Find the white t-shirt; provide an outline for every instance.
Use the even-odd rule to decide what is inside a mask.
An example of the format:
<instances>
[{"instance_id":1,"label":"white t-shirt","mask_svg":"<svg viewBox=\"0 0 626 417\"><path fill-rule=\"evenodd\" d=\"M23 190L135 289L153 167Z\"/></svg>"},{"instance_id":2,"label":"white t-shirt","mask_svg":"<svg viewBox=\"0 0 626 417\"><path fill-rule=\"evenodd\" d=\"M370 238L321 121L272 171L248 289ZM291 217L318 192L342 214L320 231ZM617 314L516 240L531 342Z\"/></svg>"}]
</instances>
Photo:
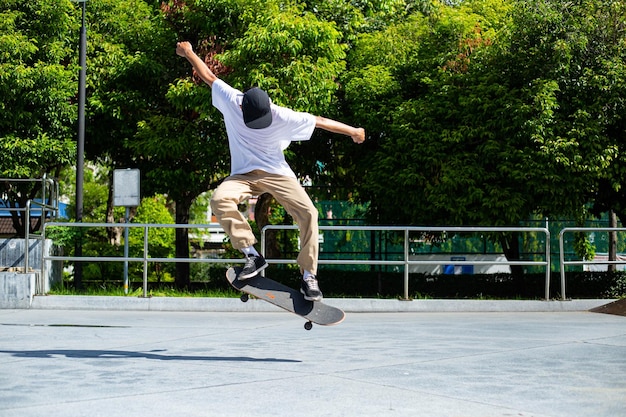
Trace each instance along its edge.
<instances>
[{"instance_id":1,"label":"white t-shirt","mask_svg":"<svg viewBox=\"0 0 626 417\"><path fill-rule=\"evenodd\" d=\"M269 173L294 177L296 176L285 160L283 151L287 148L292 141L302 141L309 140L315 128L316 120L315 116L304 112L298 112L272 104L272 123L269 127L262 129L251 129L244 124L242 111L240 106L243 96L242 92L230 86L222 80L218 79L212 83L212 103L223 115L229 142L231 161L231 175L248 173L254 170L262 170Z\"/></svg>"}]
</instances>

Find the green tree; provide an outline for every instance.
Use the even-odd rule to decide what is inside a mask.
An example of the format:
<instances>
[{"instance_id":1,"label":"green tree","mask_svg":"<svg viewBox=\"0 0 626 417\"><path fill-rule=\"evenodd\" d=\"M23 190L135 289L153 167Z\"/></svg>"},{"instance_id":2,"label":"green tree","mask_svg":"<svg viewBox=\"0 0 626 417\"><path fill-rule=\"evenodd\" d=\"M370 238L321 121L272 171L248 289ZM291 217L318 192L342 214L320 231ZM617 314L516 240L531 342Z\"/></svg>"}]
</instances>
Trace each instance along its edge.
<instances>
[{"instance_id":1,"label":"green tree","mask_svg":"<svg viewBox=\"0 0 626 417\"><path fill-rule=\"evenodd\" d=\"M540 212L547 216L569 216L582 226L592 212L599 218L602 212L613 210L617 213L623 213L624 201L620 196L623 183L623 145L625 136L624 109L625 62L623 46L625 6L624 1L608 2L590 0L571 3L527 1L519 2L514 10L514 28L511 33L509 54L503 59L509 63L511 85L522 90L540 92L538 106L527 106L527 122L523 130L533 141L533 160L537 165L531 174L543 195L538 196ZM589 259L593 258L593 247L586 236L576 236L578 255Z\"/></svg>"},{"instance_id":2,"label":"green tree","mask_svg":"<svg viewBox=\"0 0 626 417\"><path fill-rule=\"evenodd\" d=\"M518 133L526 120L522 111L523 103L502 79L503 65L498 61L499 34L507 28L509 4L504 1L465 1L458 6L441 5L431 16L416 15L406 22L388 28L385 35L375 34L363 38L351 57L356 60L354 75L347 87L350 98L356 102L359 91L365 90L369 99L361 104L367 117L377 122L372 128L380 133L364 177L367 199L372 200L370 217L384 223L446 225L516 225L536 211L537 203L527 172L532 161L525 152L529 149L526 138ZM519 255L519 239L515 236L502 235L498 238L508 259L517 259ZM387 54L374 60L374 53L382 35L397 40L386 48ZM367 77L371 72L380 79L370 83Z\"/></svg>"},{"instance_id":3,"label":"green tree","mask_svg":"<svg viewBox=\"0 0 626 417\"><path fill-rule=\"evenodd\" d=\"M4 0L0 5L0 95L2 99L0 106L0 177L15 178L41 178L45 174L56 177L63 166L73 162L75 156L74 125L76 118L75 98L77 93L77 77L76 56L73 46L77 44L76 37L67 36L77 28L77 21L70 0L36 0L30 1ZM0 191L8 197L7 204L13 207L25 207L27 200L32 199L40 192L40 183L21 185L2 183ZM14 211L13 224L19 235L23 235L25 222L22 215Z\"/></svg>"},{"instance_id":4,"label":"green tree","mask_svg":"<svg viewBox=\"0 0 626 417\"><path fill-rule=\"evenodd\" d=\"M163 195L154 195L156 196L143 198L139 207L137 207L136 213L133 219L133 223L156 224L174 224L174 219L167 206L168 202L167 197ZM173 257L175 250L175 231L171 228L157 228L148 229L148 252L151 258L166 258ZM129 250L130 256L143 256L144 244L144 229L134 227L129 230ZM151 263L149 267L153 268L155 277L158 282L165 280L170 276L172 271L171 264Z\"/></svg>"},{"instance_id":5,"label":"green tree","mask_svg":"<svg viewBox=\"0 0 626 417\"><path fill-rule=\"evenodd\" d=\"M398 39L386 48L400 53L377 55L373 52L382 44L377 33L361 37L350 57L354 65L347 84L347 95L355 104L363 91L368 99L361 103L366 120L377 120L371 130L380 132L365 175L367 195L372 202L372 215L381 222L419 224L516 225L534 215L578 217L596 193L598 181L602 179L615 191L619 191L621 164L618 154L623 137L623 43L622 28L619 23L624 2L583 1L572 3L533 1L485 1L464 1L455 7L442 6L428 18L417 16L406 22L386 29L390 39ZM511 258L518 256L517 239L513 236L501 240L505 253Z\"/></svg>"},{"instance_id":6,"label":"green tree","mask_svg":"<svg viewBox=\"0 0 626 417\"><path fill-rule=\"evenodd\" d=\"M509 185L499 195L495 194L502 182L495 168L499 159L510 158L510 147L503 147L502 139L515 128L501 119L507 116L502 96L505 90L493 83L483 61L497 33L506 21L507 4L500 1L468 1L457 7L441 5L429 17L418 12L404 22L389 27L383 32L363 35L350 54L351 70L346 78L346 96L356 115L370 130L372 150L362 167L364 199L371 201L370 218L376 222L402 224L469 224L484 223L489 218L488 224L510 222L511 213L501 213L504 203L514 208L518 201L501 200ZM492 206L491 212L485 212L484 207Z\"/></svg>"},{"instance_id":7,"label":"green tree","mask_svg":"<svg viewBox=\"0 0 626 417\"><path fill-rule=\"evenodd\" d=\"M123 236L124 228L114 225L104 228L77 228L61 226L49 229L47 236L63 247L68 257L73 255L77 240L82 236L83 248L83 256L122 256L124 244ZM84 223L102 223L107 211L107 203L111 189L109 168L105 166L98 166L90 164L85 171L84 192ZM165 224L175 223L169 209L168 199L163 195L142 198L139 206L130 209L130 223ZM150 228L149 233L149 253L151 257L168 258L174 254L174 231L170 228ZM88 282L96 280L105 283L111 280L120 279L122 275L122 264L109 262L96 263L91 261L85 266L84 277ZM144 241L143 228L131 227L129 231L129 256L134 257L143 257ZM148 265L154 269L154 274L159 282L171 274L171 265L152 264ZM124 222L125 212L124 207L116 207L113 215L115 223ZM70 182L74 174L73 169L65 168L61 174L61 181ZM142 265L131 264L130 272L140 279L141 275ZM67 208L69 214L74 213L73 199ZM73 197L74 187L68 187L67 194Z\"/></svg>"},{"instance_id":8,"label":"green tree","mask_svg":"<svg viewBox=\"0 0 626 417\"><path fill-rule=\"evenodd\" d=\"M90 0L88 8L88 86L89 92L88 105L89 109L88 136L86 147L89 157L115 168L136 167L141 164L144 154L129 152L129 145L136 135L138 123L151 115L153 111L167 104L165 97L169 83L176 71L175 60L171 55L172 45L177 37L167 26L158 8L144 0Z\"/></svg>"},{"instance_id":9,"label":"green tree","mask_svg":"<svg viewBox=\"0 0 626 417\"><path fill-rule=\"evenodd\" d=\"M269 92L274 102L314 113L326 112L337 106L334 95L338 87L335 80L344 68L345 48L340 42L341 36L333 23L324 22L294 3L280 4L274 1L243 2L228 0L216 1L189 1L184 6L173 2L164 8L165 16L176 32L190 40L214 72L235 87L242 89L252 85L259 85ZM147 171L147 179L155 191L166 193L176 202L176 223L188 224L192 200L205 191L215 188L221 179L227 175L229 159L225 132L221 115L211 106L210 89L199 80L191 78L188 65L181 59L178 66L181 78L171 84L166 95L167 105L157 109L140 123L135 140L129 146L135 155L142 154ZM177 257L189 256L187 230L181 228L177 237ZM189 264L179 263L176 277L178 286L186 286L189 282ZM307 168L315 167L315 161L321 159L314 156L307 163ZM290 155L292 163L298 151L294 150ZM302 172L299 165L295 163L295 171Z\"/></svg>"},{"instance_id":10,"label":"green tree","mask_svg":"<svg viewBox=\"0 0 626 417\"><path fill-rule=\"evenodd\" d=\"M142 175L142 192L145 197L161 193L163 183L169 180L174 191L168 194L182 206L192 199L197 187L204 190L203 184L199 184L188 177L183 179L177 166L194 168L185 162L187 156L179 157L180 153L171 152L164 157L162 151L169 152L178 145L180 150L187 145L177 140L171 142L171 136L161 136L163 124L155 123L159 127L148 134L145 127L155 120L166 120L169 114L176 112L167 97L169 84L181 67L173 52L176 39L176 35L167 24L160 2L140 0L121 1L113 0L90 0L87 10L88 25L88 117L85 148L88 158L110 167L109 174L116 168L139 168ZM111 194L109 194L108 205L105 216L100 221L115 221ZM109 240L118 240L117 231L111 228ZM141 140L153 134L154 144L146 143ZM183 126L186 120L172 120ZM182 258L186 253L183 249L179 254Z\"/></svg>"}]
</instances>

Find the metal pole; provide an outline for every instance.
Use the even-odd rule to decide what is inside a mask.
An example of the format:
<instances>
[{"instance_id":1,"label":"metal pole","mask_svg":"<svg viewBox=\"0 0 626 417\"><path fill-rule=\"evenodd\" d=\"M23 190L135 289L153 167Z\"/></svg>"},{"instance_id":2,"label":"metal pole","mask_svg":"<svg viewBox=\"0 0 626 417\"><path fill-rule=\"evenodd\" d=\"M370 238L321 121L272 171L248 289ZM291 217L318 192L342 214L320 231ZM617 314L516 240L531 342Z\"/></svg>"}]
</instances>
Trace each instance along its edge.
<instances>
[{"instance_id":1,"label":"metal pole","mask_svg":"<svg viewBox=\"0 0 626 417\"><path fill-rule=\"evenodd\" d=\"M565 228L559 232L559 260L561 280L561 298L564 302L566 300L565 295L565 269L564 246L564 236Z\"/></svg>"},{"instance_id":2,"label":"metal pole","mask_svg":"<svg viewBox=\"0 0 626 417\"><path fill-rule=\"evenodd\" d=\"M410 250L409 235L409 231L408 229L404 231L404 258L405 262L404 267L404 301L410 301L409 294L409 254Z\"/></svg>"},{"instance_id":3,"label":"metal pole","mask_svg":"<svg viewBox=\"0 0 626 417\"><path fill-rule=\"evenodd\" d=\"M545 300L548 301L550 300L550 290L551 268L551 243L550 241L551 237L548 226L547 221L546 222L546 230L545 234L546 242L545 244L546 258L545 295Z\"/></svg>"},{"instance_id":4,"label":"metal pole","mask_svg":"<svg viewBox=\"0 0 626 417\"><path fill-rule=\"evenodd\" d=\"M84 152L85 130L85 107L86 85L86 27L85 23L86 7L86 0L82 0L82 19L80 36L79 59L80 70L79 75L78 116L78 133L77 154L76 177L76 222L82 222L83 218L83 193L84 171ZM79 262L75 262L75 285L78 289L82 287L82 264ZM82 238L79 238L75 249L77 258L82 256Z\"/></svg>"},{"instance_id":5,"label":"metal pole","mask_svg":"<svg viewBox=\"0 0 626 417\"><path fill-rule=\"evenodd\" d=\"M42 186L41 184L42 190L42 210L41 214L42 222L41 224L43 225L45 220L45 215L47 212L47 206L45 210L43 208L49 204L52 205L52 202L46 199L47 195L47 175L45 172L42 177Z\"/></svg>"},{"instance_id":6,"label":"metal pole","mask_svg":"<svg viewBox=\"0 0 626 417\"><path fill-rule=\"evenodd\" d=\"M25 241L24 264L24 273L28 273L29 267L29 256L30 224L30 220L31 212L30 214L31 204L31 200L26 201L25 218Z\"/></svg>"},{"instance_id":7,"label":"metal pole","mask_svg":"<svg viewBox=\"0 0 626 417\"><path fill-rule=\"evenodd\" d=\"M144 226L144 240L143 263L143 297L146 298L148 297L148 235L149 237L148 230L148 226Z\"/></svg>"},{"instance_id":8,"label":"metal pole","mask_svg":"<svg viewBox=\"0 0 626 417\"><path fill-rule=\"evenodd\" d=\"M124 262L124 294L128 294L129 285L128 268L128 260L126 259ZM129 228L125 226L124 231L124 257L128 259L129 255L129 244L128 240L129 236ZM130 209L128 206L125 209L125 223L129 223Z\"/></svg>"},{"instance_id":9,"label":"metal pole","mask_svg":"<svg viewBox=\"0 0 626 417\"><path fill-rule=\"evenodd\" d=\"M85 23L86 5L86 1L82 1L82 20L80 36L79 63L80 67L79 76L78 117L78 136L77 159L76 182L76 221L82 221L83 211L83 191L84 169L84 151L85 129L86 73L86 27Z\"/></svg>"}]
</instances>

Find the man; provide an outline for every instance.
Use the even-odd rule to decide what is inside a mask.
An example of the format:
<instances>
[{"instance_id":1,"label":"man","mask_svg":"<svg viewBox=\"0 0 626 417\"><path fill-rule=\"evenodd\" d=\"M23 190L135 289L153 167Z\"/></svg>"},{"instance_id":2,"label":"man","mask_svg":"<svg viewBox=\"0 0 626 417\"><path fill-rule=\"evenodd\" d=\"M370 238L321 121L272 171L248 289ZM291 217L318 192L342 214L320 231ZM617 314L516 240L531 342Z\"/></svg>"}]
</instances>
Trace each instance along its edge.
<instances>
[{"instance_id":1,"label":"man","mask_svg":"<svg viewBox=\"0 0 626 417\"><path fill-rule=\"evenodd\" d=\"M253 196L268 192L286 209L299 226L301 249L297 259L302 275L301 291L307 300L322 300L322 295L316 278L319 248L318 241L318 212L308 195L285 160L283 152L291 141L309 140L316 127L332 132L350 136L355 143L362 143L365 139L365 131L333 120L293 110L273 104L264 90L253 88L243 93L219 79L197 55L189 42L178 42L175 53L188 60L199 77L212 88L212 103L223 115L229 142L231 161L231 173L215 191L211 200L211 208L230 239L233 247L243 252L247 260L237 279L245 279L253 277L269 265L253 246L257 241L247 221L238 210L238 204Z\"/></svg>"}]
</instances>

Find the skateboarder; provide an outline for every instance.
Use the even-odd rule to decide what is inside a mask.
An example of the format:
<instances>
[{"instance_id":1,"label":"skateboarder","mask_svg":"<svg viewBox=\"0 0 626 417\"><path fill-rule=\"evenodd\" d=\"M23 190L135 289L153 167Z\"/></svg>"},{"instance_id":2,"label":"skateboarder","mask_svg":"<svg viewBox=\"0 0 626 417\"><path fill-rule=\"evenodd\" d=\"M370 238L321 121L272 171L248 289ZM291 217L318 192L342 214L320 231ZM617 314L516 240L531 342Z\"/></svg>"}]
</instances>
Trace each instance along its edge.
<instances>
[{"instance_id":1,"label":"skateboarder","mask_svg":"<svg viewBox=\"0 0 626 417\"><path fill-rule=\"evenodd\" d=\"M316 127L332 132L350 136L355 143L362 143L365 139L364 129L350 126L337 121L293 110L273 104L265 91L256 87L242 93L217 77L197 55L189 42L178 42L175 53L188 60L199 77L212 88L212 103L223 115L229 142L231 161L231 173L214 192L211 201L212 210L231 241L232 246L244 253L246 262L238 278L240 280L253 277L269 265L253 246L257 241L247 221L238 210L238 204L255 195L270 193L286 210L299 226L301 249L297 259L302 275L301 291L308 301L321 300L322 295L316 278L319 248L318 239L318 211L286 161L283 152L291 141L309 140Z\"/></svg>"}]
</instances>

